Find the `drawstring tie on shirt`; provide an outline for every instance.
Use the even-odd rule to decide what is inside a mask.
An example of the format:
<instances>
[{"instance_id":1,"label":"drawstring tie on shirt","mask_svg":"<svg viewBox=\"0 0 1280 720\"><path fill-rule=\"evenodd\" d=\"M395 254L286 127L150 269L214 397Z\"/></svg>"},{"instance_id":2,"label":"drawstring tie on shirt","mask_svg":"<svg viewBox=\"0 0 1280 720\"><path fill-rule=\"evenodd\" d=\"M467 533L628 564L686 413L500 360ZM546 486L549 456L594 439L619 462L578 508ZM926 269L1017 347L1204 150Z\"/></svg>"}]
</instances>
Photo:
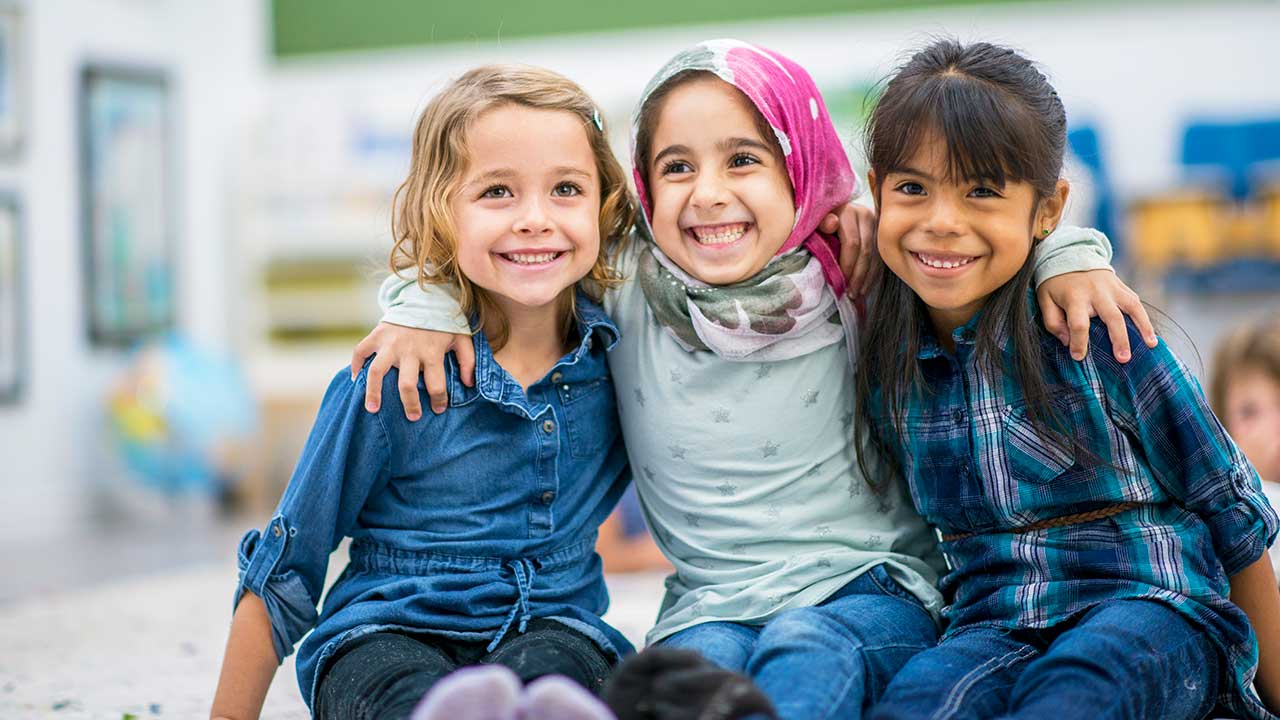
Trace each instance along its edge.
<instances>
[{"instance_id":1,"label":"drawstring tie on shirt","mask_svg":"<svg viewBox=\"0 0 1280 720\"><path fill-rule=\"evenodd\" d=\"M510 568L515 576L518 596L513 604L503 625L486 648L486 652L493 652L505 636L515 619L519 616L518 633L524 633L531 618L529 599L532 583L536 573L536 568L531 560L524 558L519 558L506 562L505 567Z\"/></svg>"}]
</instances>

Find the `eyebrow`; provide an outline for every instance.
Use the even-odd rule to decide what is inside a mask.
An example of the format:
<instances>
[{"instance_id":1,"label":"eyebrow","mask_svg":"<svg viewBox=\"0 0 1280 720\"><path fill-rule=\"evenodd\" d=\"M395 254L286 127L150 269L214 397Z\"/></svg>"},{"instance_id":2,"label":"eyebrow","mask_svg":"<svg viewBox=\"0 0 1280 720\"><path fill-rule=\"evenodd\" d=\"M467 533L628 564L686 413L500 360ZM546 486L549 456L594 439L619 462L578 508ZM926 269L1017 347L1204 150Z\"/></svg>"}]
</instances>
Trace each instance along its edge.
<instances>
[{"instance_id":1,"label":"eyebrow","mask_svg":"<svg viewBox=\"0 0 1280 720\"><path fill-rule=\"evenodd\" d=\"M485 184L490 182L508 180L518 177L518 173L514 168L505 167L487 171L475 177L467 183L467 187ZM590 173L578 167L565 165L552 168L549 174L554 175L580 177L584 179L591 179Z\"/></svg>"},{"instance_id":2,"label":"eyebrow","mask_svg":"<svg viewBox=\"0 0 1280 720\"><path fill-rule=\"evenodd\" d=\"M756 149L770 155L773 155L773 148L757 139L741 137L731 137L718 140L715 147L721 153L744 147ZM655 155L652 162L656 165L661 159L669 155L678 154L693 154L688 145L676 144L665 148Z\"/></svg>"},{"instance_id":3,"label":"eyebrow","mask_svg":"<svg viewBox=\"0 0 1280 720\"><path fill-rule=\"evenodd\" d=\"M930 180L936 180L933 176L925 172L909 166L904 166L894 170L889 174L908 174L918 176Z\"/></svg>"},{"instance_id":4,"label":"eyebrow","mask_svg":"<svg viewBox=\"0 0 1280 720\"><path fill-rule=\"evenodd\" d=\"M938 180L928 173L909 166L904 166L892 171L887 174L904 174L917 176L930 181L936 182ZM962 179L965 182L982 182L989 183L1003 187L1006 183L999 182L995 177L987 177L977 176Z\"/></svg>"}]
</instances>

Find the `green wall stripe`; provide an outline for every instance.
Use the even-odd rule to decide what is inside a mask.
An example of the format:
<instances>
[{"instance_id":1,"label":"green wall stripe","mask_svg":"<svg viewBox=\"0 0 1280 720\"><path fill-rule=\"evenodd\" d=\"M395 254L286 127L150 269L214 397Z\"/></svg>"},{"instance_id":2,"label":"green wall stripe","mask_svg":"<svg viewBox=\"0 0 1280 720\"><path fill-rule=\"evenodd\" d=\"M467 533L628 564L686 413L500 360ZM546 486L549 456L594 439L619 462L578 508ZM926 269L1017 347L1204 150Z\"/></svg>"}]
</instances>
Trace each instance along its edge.
<instances>
[{"instance_id":1,"label":"green wall stripe","mask_svg":"<svg viewBox=\"0 0 1280 720\"><path fill-rule=\"evenodd\" d=\"M338 51L438 45L537 36L788 17L828 15L869 11L949 6L1005 4L1031 4L1031 0L643 0L639 2L617 2L613 0L557 0L549 2L526 0L501 0L486 3L462 0L272 0L273 48L277 58Z\"/></svg>"}]
</instances>

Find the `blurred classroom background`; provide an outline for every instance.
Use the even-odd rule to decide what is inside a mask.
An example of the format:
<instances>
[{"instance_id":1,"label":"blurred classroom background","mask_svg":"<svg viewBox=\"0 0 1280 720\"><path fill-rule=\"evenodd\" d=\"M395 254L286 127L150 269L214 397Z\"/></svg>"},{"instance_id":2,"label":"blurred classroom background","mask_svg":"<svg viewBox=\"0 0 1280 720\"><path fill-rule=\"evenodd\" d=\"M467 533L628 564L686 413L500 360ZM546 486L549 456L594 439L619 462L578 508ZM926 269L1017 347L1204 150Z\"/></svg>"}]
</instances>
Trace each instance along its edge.
<instances>
[{"instance_id":1,"label":"blurred classroom background","mask_svg":"<svg viewBox=\"0 0 1280 720\"><path fill-rule=\"evenodd\" d=\"M1236 324L1280 309L1280 2L1061 2L930 0L651 0L645 3L545 2L452 3L397 0L7 0L0 4L0 494L0 613L137 577L159 578L205 565L233 568L235 541L247 526L262 524L287 480L326 385L379 315L374 292L387 264L391 196L407 167L411 126L423 103L448 79L481 62L520 62L550 67L580 82L602 106L619 156L626 159L630 116L640 88L670 54L703 38L736 37L782 51L808 68L821 87L857 168L864 168L859 130L879 79L934 34L1012 44L1045 65L1067 107L1071 128L1072 220L1104 229L1112 238L1121 275L1181 326L1203 360L1182 340L1179 349L1203 379L1216 341ZM231 571L212 618L223 634L231 600Z\"/></svg>"}]
</instances>

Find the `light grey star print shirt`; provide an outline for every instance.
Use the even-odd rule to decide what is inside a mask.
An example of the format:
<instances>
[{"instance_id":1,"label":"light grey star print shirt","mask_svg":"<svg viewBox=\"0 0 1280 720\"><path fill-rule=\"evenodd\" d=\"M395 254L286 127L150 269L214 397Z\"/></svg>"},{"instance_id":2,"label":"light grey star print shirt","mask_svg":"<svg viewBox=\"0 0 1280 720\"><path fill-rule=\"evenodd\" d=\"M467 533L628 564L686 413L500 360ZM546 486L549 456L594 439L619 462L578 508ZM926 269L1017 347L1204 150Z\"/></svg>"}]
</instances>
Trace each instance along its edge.
<instances>
[{"instance_id":1,"label":"light grey star print shirt","mask_svg":"<svg viewBox=\"0 0 1280 720\"><path fill-rule=\"evenodd\" d=\"M898 483L879 495L871 491L858 469L853 430L853 378L844 342L798 358L770 363L731 362L708 352L686 352L652 315L633 272L645 244L635 237L618 262L625 284L606 294L604 306L620 330L621 339L608 357L632 471L646 519L659 546L675 567L656 625L646 636L649 644L699 623L722 621L762 624L784 609L817 605L862 573L879 564L937 616L943 602L935 586L942 568L933 533L914 510L904 487ZM450 332L468 332L456 302L442 285L422 290L412 281L393 277L384 282L380 298L386 323ZM1103 235L1065 227L1041 242L1037 252L1040 274L1053 253L1053 275L1107 266L1111 250Z\"/></svg>"}]
</instances>

